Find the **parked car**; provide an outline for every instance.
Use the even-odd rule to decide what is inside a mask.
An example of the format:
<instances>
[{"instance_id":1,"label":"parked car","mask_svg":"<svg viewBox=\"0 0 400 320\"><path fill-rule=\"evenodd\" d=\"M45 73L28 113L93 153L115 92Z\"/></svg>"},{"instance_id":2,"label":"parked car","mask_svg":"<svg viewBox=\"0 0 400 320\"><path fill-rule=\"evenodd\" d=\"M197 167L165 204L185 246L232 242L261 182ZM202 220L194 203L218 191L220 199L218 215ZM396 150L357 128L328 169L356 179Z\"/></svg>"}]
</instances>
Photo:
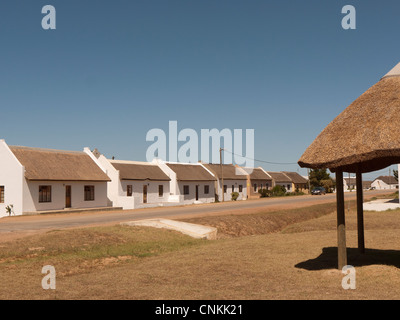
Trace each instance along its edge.
<instances>
[{"instance_id":1,"label":"parked car","mask_svg":"<svg viewBox=\"0 0 400 320\"><path fill-rule=\"evenodd\" d=\"M314 188L311 192L312 195L323 195L321 194L325 195L326 193L326 191L324 187L318 187Z\"/></svg>"}]
</instances>

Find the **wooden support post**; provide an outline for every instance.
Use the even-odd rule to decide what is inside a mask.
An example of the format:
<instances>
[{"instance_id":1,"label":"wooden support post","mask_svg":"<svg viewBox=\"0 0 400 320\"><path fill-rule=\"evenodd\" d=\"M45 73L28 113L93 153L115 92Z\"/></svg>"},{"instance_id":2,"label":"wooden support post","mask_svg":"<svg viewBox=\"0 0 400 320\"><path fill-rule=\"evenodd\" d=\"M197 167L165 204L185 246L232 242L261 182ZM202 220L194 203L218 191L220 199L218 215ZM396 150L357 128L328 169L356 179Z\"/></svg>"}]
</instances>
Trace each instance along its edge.
<instances>
[{"instance_id":1,"label":"wooden support post","mask_svg":"<svg viewBox=\"0 0 400 320\"><path fill-rule=\"evenodd\" d=\"M220 164L221 174L222 194L222 202L224 202L224 181L223 174L222 157L222 150L224 149L220 148Z\"/></svg>"},{"instance_id":2,"label":"wooden support post","mask_svg":"<svg viewBox=\"0 0 400 320\"><path fill-rule=\"evenodd\" d=\"M363 210L363 198L362 179L362 175L360 171L359 170L356 174L356 178L357 200L357 217L358 239L358 248L360 252L361 253L365 253L364 232Z\"/></svg>"},{"instance_id":3,"label":"wooden support post","mask_svg":"<svg viewBox=\"0 0 400 320\"><path fill-rule=\"evenodd\" d=\"M337 169L336 174L336 186L337 208L337 228L338 250L338 267L340 271L347 263L346 241L345 220L345 207L344 202L343 179L343 171Z\"/></svg>"}]
</instances>

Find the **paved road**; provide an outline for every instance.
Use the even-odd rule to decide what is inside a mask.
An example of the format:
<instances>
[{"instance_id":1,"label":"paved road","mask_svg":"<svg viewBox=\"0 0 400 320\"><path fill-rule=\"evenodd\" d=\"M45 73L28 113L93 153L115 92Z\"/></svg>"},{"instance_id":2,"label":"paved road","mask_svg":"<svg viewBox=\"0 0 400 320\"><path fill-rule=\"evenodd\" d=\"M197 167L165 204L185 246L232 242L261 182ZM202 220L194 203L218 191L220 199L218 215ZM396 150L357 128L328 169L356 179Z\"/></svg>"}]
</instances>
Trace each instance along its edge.
<instances>
[{"instance_id":1,"label":"paved road","mask_svg":"<svg viewBox=\"0 0 400 320\"><path fill-rule=\"evenodd\" d=\"M244 201L194 205L175 207L162 207L132 210L73 214L73 213L26 216L7 217L0 219L0 234L12 232L24 232L75 227L104 224L117 223L127 221L162 217L165 218L175 218L191 216L234 213L233 212L241 210L269 210L293 206L299 207L313 204L329 202L333 202L337 199L335 193L322 196L305 196L274 198L268 198ZM365 197L371 197L376 195L388 193L388 191L376 191L365 192ZM345 199L355 199L356 193L345 193Z\"/></svg>"}]
</instances>

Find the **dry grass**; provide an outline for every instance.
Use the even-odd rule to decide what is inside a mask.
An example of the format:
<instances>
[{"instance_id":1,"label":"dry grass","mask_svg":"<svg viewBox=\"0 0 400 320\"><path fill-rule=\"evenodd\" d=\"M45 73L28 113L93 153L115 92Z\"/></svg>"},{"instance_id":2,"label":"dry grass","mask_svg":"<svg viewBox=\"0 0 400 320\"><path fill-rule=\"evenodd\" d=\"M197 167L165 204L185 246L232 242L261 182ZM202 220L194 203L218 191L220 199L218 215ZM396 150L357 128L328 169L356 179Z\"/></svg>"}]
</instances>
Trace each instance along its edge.
<instances>
[{"instance_id":1,"label":"dry grass","mask_svg":"<svg viewBox=\"0 0 400 320\"><path fill-rule=\"evenodd\" d=\"M376 212L365 212L366 255L360 255L357 251L356 217L354 204L349 202L350 208L346 213L348 256L348 263L356 267L357 290L345 290L340 286L343 274L336 269L336 217L330 207L325 208L316 206L299 210L241 216L225 216L226 221L221 217L202 218L211 225L224 225L224 237L215 241L195 240L175 232L148 228L114 227L90 228L53 232L28 237L9 243L2 243L0 249L1 299L396 299L400 298L400 211ZM57 273L57 290L42 290L41 285L41 267L46 264L54 265ZM256 224L262 224L263 228L256 228ZM238 231L239 222L244 226Z\"/></svg>"},{"instance_id":2,"label":"dry grass","mask_svg":"<svg viewBox=\"0 0 400 320\"><path fill-rule=\"evenodd\" d=\"M193 223L216 227L218 230L218 236L220 239L224 238L239 237L251 235L257 235L268 234L280 231L292 224L317 218L332 213L336 207L336 203L325 203L301 208L280 210L278 211L241 215L234 214L230 215L194 218L181 220Z\"/></svg>"}]
</instances>

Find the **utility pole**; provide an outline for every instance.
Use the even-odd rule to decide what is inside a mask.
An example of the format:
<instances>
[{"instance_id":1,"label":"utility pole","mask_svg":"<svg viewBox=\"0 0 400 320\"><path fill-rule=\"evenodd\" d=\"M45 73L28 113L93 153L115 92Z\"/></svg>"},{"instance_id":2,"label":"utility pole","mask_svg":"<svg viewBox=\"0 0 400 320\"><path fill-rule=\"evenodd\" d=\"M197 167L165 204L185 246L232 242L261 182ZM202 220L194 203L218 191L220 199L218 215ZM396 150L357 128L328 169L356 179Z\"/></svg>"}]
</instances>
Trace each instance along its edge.
<instances>
[{"instance_id":1,"label":"utility pole","mask_svg":"<svg viewBox=\"0 0 400 320\"><path fill-rule=\"evenodd\" d=\"M223 148L220 148L220 161L221 177L221 181L222 187L221 185L222 195L222 202L224 202L224 185L223 174L222 157L222 152Z\"/></svg>"}]
</instances>

